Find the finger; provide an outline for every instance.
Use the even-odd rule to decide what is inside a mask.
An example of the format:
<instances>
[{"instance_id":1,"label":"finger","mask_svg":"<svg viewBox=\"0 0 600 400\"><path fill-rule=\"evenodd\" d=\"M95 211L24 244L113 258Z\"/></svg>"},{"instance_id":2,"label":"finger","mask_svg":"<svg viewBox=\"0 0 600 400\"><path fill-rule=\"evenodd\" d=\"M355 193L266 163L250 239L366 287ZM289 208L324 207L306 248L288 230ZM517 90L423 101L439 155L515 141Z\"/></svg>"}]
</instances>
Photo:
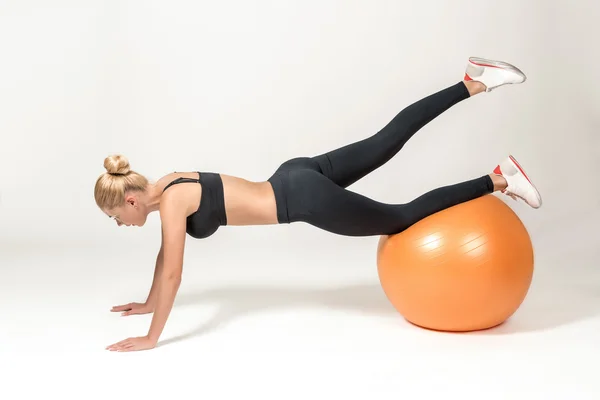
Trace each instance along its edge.
<instances>
[{"instance_id":1,"label":"finger","mask_svg":"<svg viewBox=\"0 0 600 400\"><path fill-rule=\"evenodd\" d=\"M125 339L125 340L115 343L113 346L117 347L121 347L122 346L129 341L129 339Z\"/></svg>"},{"instance_id":2,"label":"finger","mask_svg":"<svg viewBox=\"0 0 600 400\"><path fill-rule=\"evenodd\" d=\"M119 343L115 343L108 346L107 349L113 349L117 348L121 346L121 345L120 341Z\"/></svg>"},{"instance_id":3,"label":"finger","mask_svg":"<svg viewBox=\"0 0 600 400\"><path fill-rule=\"evenodd\" d=\"M140 314L140 313L139 309L131 309L126 311L121 314L123 316L133 315L136 314Z\"/></svg>"},{"instance_id":4,"label":"finger","mask_svg":"<svg viewBox=\"0 0 600 400\"><path fill-rule=\"evenodd\" d=\"M146 307L141 307L143 308L138 308L126 311L127 315L142 314L146 314L151 312L151 310L150 309Z\"/></svg>"},{"instance_id":5,"label":"finger","mask_svg":"<svg viewBox=\"0 0 600 400\"><path fill-rule=\"evenodd\" d=\"M127 346L122 348L122 351L135 351L140 350L140 346L136 344L133 343Z\"/></svg>"},{"instance_id":6,"label":"finger","mask_svg":"<svg viewBox=\"0 0 600 400\"><path fill-rule=\"evenodd\" d=\"M122 345L117 348L117 351L126 351L134 349L135 345L132 343L127 343Z\"/></svg>"},{"instance_id":7,"label":"finger","mask_svg":"<svg viewBox=\"0 0 600 400\"><path fill-rule=\"evenodd\" d=\"M132 340L132 338L128 338L113 344L107 347L108 350L118 350L122 348L131 344L132 345L134 344Z\"/></svg>"},{"instance_id":8,"label":"finger","mask_svg":"<svg viewBox=\"0 0 600 400\"><path fill-rule=\"evenodd\" d=\"M129 310L132 308L132 303L131 303L123 305L115 306L110 310L115 312Z\"/></svg>"}]
</instances>

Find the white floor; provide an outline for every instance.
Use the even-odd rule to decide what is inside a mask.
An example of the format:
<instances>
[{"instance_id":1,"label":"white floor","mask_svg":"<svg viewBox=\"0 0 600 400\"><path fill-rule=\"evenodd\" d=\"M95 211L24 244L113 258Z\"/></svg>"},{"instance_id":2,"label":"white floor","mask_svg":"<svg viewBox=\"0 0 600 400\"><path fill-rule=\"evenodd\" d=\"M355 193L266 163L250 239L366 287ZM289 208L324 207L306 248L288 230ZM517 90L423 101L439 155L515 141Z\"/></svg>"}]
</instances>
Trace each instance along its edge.
<instances>
[{"instance_id":1,"label":"white floor","mask_svg":"<svg viewBox=\"0 0 600 400\"><path fill-rule=\"evenodd\" d=\"M203 399L249 398L274 399L399 399L403 398L510 399L599 399L600 391L596 365L600 354L600 252L589 249L568 254L563 258L538 256L534 281L529 294L519 311L505 324L495 330L466 334L446 334L424 330L408 324L391 308L378 284L374 254L376 239L333 238L320 232L303 242L289 243L283 235L276 253L259 237L251 242L244 233L233 233L238 242L216 239L212 242L189 242L186 254L184 280L158 348L146 352L120 353L104 351L105 346L122 339L147 333L151 315L124 317L109 312L110 306L144 299L151 281L153 251L149 245L82 247L14 244L3 248L0 273L1 326L0 333L0 399L35 399L54 394L64 399L139 399L150 398ZM311 240L322 241L320 249Z\"/></svg>"}]
</instances>

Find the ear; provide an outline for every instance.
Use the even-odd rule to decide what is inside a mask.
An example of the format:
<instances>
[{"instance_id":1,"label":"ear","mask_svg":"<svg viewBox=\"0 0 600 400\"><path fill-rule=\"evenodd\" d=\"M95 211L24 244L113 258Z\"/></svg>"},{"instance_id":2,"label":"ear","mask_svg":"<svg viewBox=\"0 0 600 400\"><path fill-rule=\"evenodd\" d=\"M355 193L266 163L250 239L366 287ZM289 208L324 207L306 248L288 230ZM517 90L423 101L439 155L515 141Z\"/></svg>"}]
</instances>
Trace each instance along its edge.
<instances>
[{"instance_id":1,"label":"ear","mask_svg":"<svg viewBox=\"0 0 600 400\"><path fill-rule=\"evenodd\" d=\"M125 198L125 201L127 205L132 206L136 208L138 207L138 201L137 197L132 194L127 194Z\"/></svg>"}]
</instances>

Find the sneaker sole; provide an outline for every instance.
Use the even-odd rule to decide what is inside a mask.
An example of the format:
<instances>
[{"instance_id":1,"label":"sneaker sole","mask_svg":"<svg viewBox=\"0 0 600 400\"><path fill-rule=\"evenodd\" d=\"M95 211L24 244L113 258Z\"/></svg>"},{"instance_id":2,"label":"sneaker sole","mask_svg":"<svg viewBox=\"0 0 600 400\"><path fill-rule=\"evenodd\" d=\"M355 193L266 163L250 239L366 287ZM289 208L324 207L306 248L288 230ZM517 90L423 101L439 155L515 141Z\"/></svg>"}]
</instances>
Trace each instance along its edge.
<instances>
[{"instance_id":1,"label":"sneaker sole","mask_svg":"<svg viewBox=\"0 0 600 400\"><path fill-rule=\"evenodd\" d=\"M510 70L514 72L523 77L523 81L524 83L527 79L526 75L520 69L513 65L509 63L500 61L476 57L470 57L469 62L473 64L478 66L500 68Z\"/></svg>"}]
</instances>

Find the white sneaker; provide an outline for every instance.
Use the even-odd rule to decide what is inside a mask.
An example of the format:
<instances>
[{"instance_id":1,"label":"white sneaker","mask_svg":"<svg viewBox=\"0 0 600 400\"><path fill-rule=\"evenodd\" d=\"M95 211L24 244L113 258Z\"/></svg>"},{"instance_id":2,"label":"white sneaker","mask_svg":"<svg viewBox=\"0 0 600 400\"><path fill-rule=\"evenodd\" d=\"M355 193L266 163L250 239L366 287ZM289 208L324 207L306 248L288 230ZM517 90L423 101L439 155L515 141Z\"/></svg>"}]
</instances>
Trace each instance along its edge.
<instances>
[{"instance_id":1,"label":"white sneaker","mask_svg":"<svg viewBox=\"0 0 600 400\"><path fill-rule=\"evenodd\" d=\"M541 207L542 203L541 195L528 177L523 169L512 155L509 155L509 157L502 161L493 171L495 174L503 176L507 182L508 186L501 192L508 195L515 200L517 197L522 199L530 206L536 209Z\"/></svg>"},{"instance_id":2,"label":"white sneaker","mask_svg":"<svg viewBox=\"0 0 600 400\"><path fill-rule=\"evenodd\" d=\"M483 83L486 87L486 93L500 86L508 84L516 84L523 83L527 79L525 74L515 66L505 62L492 60L476 57L470 57L466 68L464 81L477 81Z\"/></svg>"}]
</instances>

